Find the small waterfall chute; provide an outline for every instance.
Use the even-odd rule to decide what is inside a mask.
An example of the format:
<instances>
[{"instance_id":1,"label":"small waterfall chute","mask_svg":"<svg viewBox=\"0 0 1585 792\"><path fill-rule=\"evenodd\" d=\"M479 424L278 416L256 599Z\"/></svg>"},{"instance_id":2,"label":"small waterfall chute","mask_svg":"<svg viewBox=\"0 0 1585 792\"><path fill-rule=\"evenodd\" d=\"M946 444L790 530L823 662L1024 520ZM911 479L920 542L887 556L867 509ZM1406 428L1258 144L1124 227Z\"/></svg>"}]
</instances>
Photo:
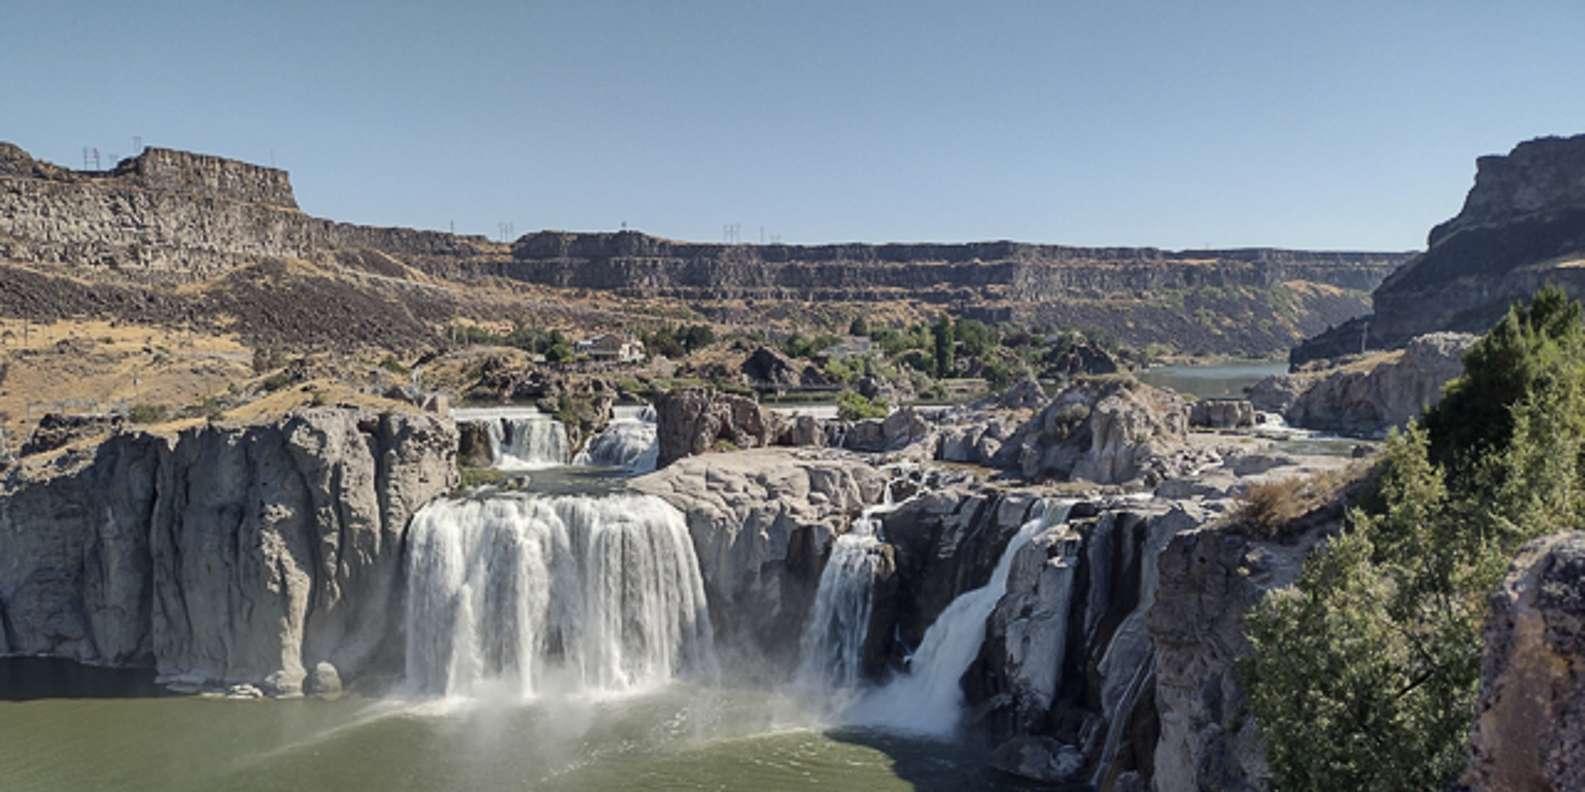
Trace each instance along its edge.
<instances>
[{"instance_id":1,"label":"small waterfall chute","mask_svg":"<svg viewBox=\"0 0 1585 792\"><path fill-rule=\"evenodd\" d=\"M712 633L701 575L683 516L663 500L649 496L625 496L502 497L434 501L415 515L410 533L406 626L407 685L425 695L472 696L502 688L528 698L551 688L564 692L621 692L657 686L681 674L716 670Z\"/></svg>"},{"instance_id":2,"label":"small waterfall chute","mask_svg":"<svg viewBox=\"0 0 1585 792\"><path fill-rule=\"evenodd\" d=\"M803 689L832 692L855 689L861 681L864 646L868 636L873 605L874 580L882 560L879 512L893 508L889 483L882 506L868 508L846 533L836 538L818 584L815 604L800 641L800 663L795 681Z\"/></svg>"},{"instance_id":3,"label":"small waterfall chute","mask_svg":"<svg viewBox=\"0 0 1585 792\"><path fill-rule=\"evenodd\" d=\"M479 424L487 438L492 467L502 470L517 471L541 469L569 464L571 457L569 436L565 424L534 408L481 408L456 410L453 414L458 423Z\"/></svg>"},{"instance_id":4,"label":"small waterfall chute","mask_svg":"<svg viewBox=\"0 0 1585 792\"><path fill-rule=\"evenodd\" d=\"M909 672L894 678L884 686L868 691L852 701L843 716L850 725L878 727L944 737L956 732L964 708L960 680L979 652L985 637L986 621L1005 592L1012 565L1017 552L1047 530L1066 521L1069 503L1047 504L1040 515L1026 522L1008 543L986 585L957 596L931 625L911 657Z\"/></svg>"},{"instance_id":5,"label":"small waterfall chute","mask_svg":"<svg viewBox=\"0 0 1585 792\"><path fill-rule=\"evenodd\" d=\"M592 437L574 459L573 465L620 468L634 474L648 473L656 470L659 451L655 410L647 405L641 409L618 410L604 430Z\"/></svg>"}]
</instances>

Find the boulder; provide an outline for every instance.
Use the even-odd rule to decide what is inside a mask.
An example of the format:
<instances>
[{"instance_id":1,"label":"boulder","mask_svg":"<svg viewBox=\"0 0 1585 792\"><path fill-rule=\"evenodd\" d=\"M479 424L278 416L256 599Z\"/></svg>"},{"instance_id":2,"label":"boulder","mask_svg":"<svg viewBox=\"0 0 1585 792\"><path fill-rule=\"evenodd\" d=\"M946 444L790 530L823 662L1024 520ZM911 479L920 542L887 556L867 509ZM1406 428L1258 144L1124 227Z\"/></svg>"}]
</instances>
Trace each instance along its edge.
<instances>
[{"instance_id":1,"label":"boulder","mask_svg":"<svg viewBox=\"0 0 1585 792\"><path fill-rule=\"evenodd\" d=\"M885 419L868 419L856 422L851 426L844 439L843 447L851 450L870 453L878 453L898 451L930 439L935 435L932 425L910 406L893 411Z\"/></svg>"},{"instance_id":2,"label":"boulder","mask_svg":"<svg viewBox=\"0 0 1585 792\"><path fill-rule=\"evenodd\" d=\"M1043 783L1056 784L1070 783L1083 780L1085 761L1082 750L1050 737L1024 735L1007 740L994 750L991 757L991 763L996 769L1023 778Z\"/></svg>"},{"instance_id":3,"label":"boulder","mask_svg":"<svg viewBox=\"0 0 1585 792\"><path fill-rule=\"evenodd\" d=\"M1585 532L1573 532L1536 539L1521 550L1492 600L1485 630L1485 652L1472 741L1472 765L1464 782L1473 790L1496 792L1500 790L1585 790Z\"/></svg>"},{"instance_id":4,"label":"boulder","mask_svg":"<svg viewBox=\"0 0 1585 792\"><path fill-rule=\"evenodd\" d=\"M340 696L342 692L342 682L338 669L331 663L322 661L316 664L307 680L306 689L307 693L325 698L335 698Z\"/></svg>"},{"instance_id":5,"label":"boulder","mask_svg":"<svg viewBox=\"0 0 1585 792\"><path fill-rule=\"evenodd\" d=\"M1249 400L1221 399L1205 399L1196 402L1191 406L1189 420L1191 426L1212 429L1232 429L1252 427L1256 424L1256 410Z\"/></svg>"},{"instance_id":6,"label":"boulder","mask_svg":"<svg viewBox=\"0 0 1585 792\"><path fill-rule=\"evenodd\" d=\"M692 388L664 394L656 403L658 449L658 465L662 468L683 457L719 450L745 449L773 445L782 433L778 417L751 399L706 388Z\"/></svg>"},{"instance_id":7,"label":"boulder","mask_svg":"<svg viewBox=\"0 0 1585 792\"><path fill-rule=\"evenodd\" d=\"M755 387L776 390L803 385L803 376L797 363L783 353L765 346L759 346L740 364L740 370Z\"/></svg>"},{"instance_id":8,"label":"boulder","mask_svg":"<svg viewBox=\"0 0 1585 792\"><path fill-rule=\"evenodd\" d=\"M992 462L997 467L1017 469L1026 479L1084 479L1100 484L1121 484L1150 474L1159 478L1170 467L1166 456L1185 443L1188 425L1188 408L1178 395L1124 377L1081 381L1063 391L1001 446Z\"/></svg>"}]
</instances>

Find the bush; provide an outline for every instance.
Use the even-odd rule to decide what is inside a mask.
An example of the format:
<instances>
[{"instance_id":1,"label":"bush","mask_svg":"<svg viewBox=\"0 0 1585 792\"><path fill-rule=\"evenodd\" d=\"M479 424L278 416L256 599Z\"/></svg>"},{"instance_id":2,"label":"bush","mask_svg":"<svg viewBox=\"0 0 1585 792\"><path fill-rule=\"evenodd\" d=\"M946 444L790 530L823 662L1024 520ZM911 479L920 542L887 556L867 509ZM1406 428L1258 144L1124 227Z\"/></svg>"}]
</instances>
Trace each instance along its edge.
<instances>
[{"instance_id":1,"label":"bush","mask_svg":"<svg viewBox=\"0 0 1585 792\"><path fill-rule=\"evenodd\" d=\"M393 356L387 354L379 363L379 367L391 373L401 376L405 376L409 374L410 370Z\"/></svg>"},{"instance_id":2,"label":"bush","mask_svg":"<svg viewBox=\"0 0 1585 792\"><path fill-rule=\"evenodd\" d=\"M144 404L138 404L130 407L127 414L127 421L136 424L150 424L163 422L167 419L169 412L168 408L162 405Z\"/></svg>"},{"instance_id":3,"label":"bush","mask_svg":"<svg viewBox=\"0 0 1585 792\"><path fill-rule=\"evenodd\" d=\"M1303 492L1304 482L1297 477L1253 484L1239 498L1234 518L1252 534L1267 538L1275 537L1284 527L1308 511Z\"/></svg>"},{"instance_id":4,"label":"bush","mask_svg":"<svg viewBox=\"0 0 1585 792\"><path fill-rule=\"evenodd\" d=\"M838 416L841 420L853 421L874 418L884 418L890 413L889 407L884 401L878 400L873 401L852 390L843 390L837 398Z\"/></svg>"}]
</instances>

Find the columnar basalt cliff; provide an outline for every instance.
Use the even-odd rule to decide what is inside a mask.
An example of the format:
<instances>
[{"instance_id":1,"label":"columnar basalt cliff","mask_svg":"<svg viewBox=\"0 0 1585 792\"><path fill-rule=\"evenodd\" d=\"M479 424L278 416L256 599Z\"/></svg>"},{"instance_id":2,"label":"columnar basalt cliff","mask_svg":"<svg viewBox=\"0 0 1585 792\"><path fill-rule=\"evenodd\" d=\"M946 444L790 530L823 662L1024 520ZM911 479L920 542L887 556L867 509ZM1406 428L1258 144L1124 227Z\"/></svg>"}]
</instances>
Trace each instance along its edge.
<instances>
[{"instance_id":1,"label":"columnar basalt cliff","mask_svg":"<svg viewBox=\"0 0 1585 792\"><path fill-rule=\"evenodd\" d=\"M1448 330L1480 333L1490 328L1514 300L1527 298L1547 282L1557 283L1577 297L1585 294L1585 135L1564 138L1548 137L1521 143L1505 156L1486 156L1478 158L1476 178L1459 215L1430 230L1427 251L1388 277L1373 293L1374 314L1339 326L1297 347L1291 355L1294 363L1358 352L1363 348L1395 348L1422 334Z\"/></svg>"},{"instance_id":2,"label":"columnar basalt cliff","mask_svg":"<svg viewBox=\"0 0 1585 792\"><path fill-rule=\"evenodd\" d=\"M903 300L945 307L985 319L1029 321L1048 326L1100 327L1130 342L1188 340L1208 350L1268 352L1314 328L1358 314L1362 295L1409 257L1398 253L1313 252L1266 249L1167 251L1150 248L1084 248L999 241L957 244L744 245L676 242L635 232L581 233L547 231L520 238L502 275L544 285L601 290L636 298L674 298L707 305L731 300L861 302ZM1248 327L1195 326L1196 311L1248 317ZM1118 321L1119 309L1134 321Z\"/></svg>"},{"instance_id":3,"label":"columnar basalt cliff","mask_svg":"<svg viewBox=\"0 0 1585 792\"><path fill-rule=\"evenodd\" d=\"M549 287L554 299L572 305L583 290L597 290L640 304L661 300L681 301L722 322L763 323L765 304L793 309L810 301L847 305L885 303L994 321L1016 320L1053 328L1082 327L1137 344L1164 343L1187 352L1268 354L1363 312L1366 293L1409 256L1401 253L1309 252L1267 249L1166 251L1149 248L1080 248L1001 241L959 244L724 245L676 242L634 232L592 233L540 232L522 237L510 248L475 236L353 225L313 217L300 210L286 172L210 156L153 148L106 171L76 171L37 161L15 145L0 144L0 265L28 267L17 279L86 278L102 288L207 283L226 277L240 278L266 263L300 259L367 277L360 289L396 293L411 314L438 303L446 316L457 310L433 288L438 282L466 290L503 277L528 287ZM84 310L58 281L27 299L0 291L0 311L24 311L39 319ZM124 303L159 321L179 322L182 310L156 305L170 296L152 293L99 302L98 310L125 313ZM221 313L207 306L186 311L190 317ZM246 314L248 305L226 306L222 312Z\"/></svg>"},{"instance_id":4,"label":"columnar basalt cliff","mask_svg":"<svg viewBox=\"0 0 1585 792\"><path fill-rule=\"evenodd\" d=\"M368 249L420 259L427 257L464 258L486 253L489 245L481 238L407 229L358 226L311 217L299 211L286 171L198 154L152 147L104 172L76 172L35 160L15 145L0 143L0 260L61 266L79 276L108 275L165 281L190 281L224 272L267 258L305 258L344 249Z\"/></svg>"},{"instance_id":5,"label":"columnar basalt cliff","mask_svg":"<svg viewBox=\"0 0 1585 792\"><path fill-rule=\"evenodd\" d=\"M402 549L409 518L419 507L454 484L456 436L451 427L424 413L326 407L300 409L277 419L246 425L206 425L170 433L122 432L92 446L73 446L18 462L0 486L0 652L61 657L96 665L154 667L169 682L194 685L254 684L279 695L300 692L309 673L327 668L349 678L372 667L397 631Z\"/></svg>"}]
</instances>

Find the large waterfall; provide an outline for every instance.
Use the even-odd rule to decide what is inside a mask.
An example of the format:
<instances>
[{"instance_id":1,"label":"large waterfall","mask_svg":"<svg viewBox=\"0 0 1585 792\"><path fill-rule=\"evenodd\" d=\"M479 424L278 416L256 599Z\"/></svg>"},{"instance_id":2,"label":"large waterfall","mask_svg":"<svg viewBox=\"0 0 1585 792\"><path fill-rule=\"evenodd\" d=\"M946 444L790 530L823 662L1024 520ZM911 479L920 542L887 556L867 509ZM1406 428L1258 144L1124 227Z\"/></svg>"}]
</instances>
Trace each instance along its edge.
<instances>
[{"instance_id":1,"label":"large waterfall","mask_svg":"<svg viewBox=\"0 0 1585 792\"><path fill-rule=\"evenodd\" d=\"M853 701L844 718L853 725L875 726L948 737L956 731L962 715L963 697L960 680L979 652L985 637L987 620L1005 592L1012 563L1018 551L1050 527L1066 521L1070 503L1047 504L1040 515L1026 522L1008 543L986 585L959 595L932 623L910 661L909 672Z\"/></svg>"},{"instance_id":2,"label":"large waterfall","mask_svg":"<svg viewBox=\"0 0 1585 792\"><path fill-rule=\"evenodd\" d=\"M604 430L590 439L574 460L575 465L621 468L636 474L648 473L656 469L659 448L657 437L656 414L652 406L640 408L617 408L612 419Z\"/></svg>"},{"instance_id":3,"label":"large waterfall","mask_svg":"<svg viewBox=\"0 0 1585 792\"><path fill-rule=\"evenodd\" d=\"M666 502L650 496L499 497L432 502L414 517L408 566L406 660L408 685L423 694L478 695L488 688L527 698L547 690L600 692L632 690L660 684L682 673L715 671L713 640L701 576L683 516Z\"/></svg>"}]
</instances>

